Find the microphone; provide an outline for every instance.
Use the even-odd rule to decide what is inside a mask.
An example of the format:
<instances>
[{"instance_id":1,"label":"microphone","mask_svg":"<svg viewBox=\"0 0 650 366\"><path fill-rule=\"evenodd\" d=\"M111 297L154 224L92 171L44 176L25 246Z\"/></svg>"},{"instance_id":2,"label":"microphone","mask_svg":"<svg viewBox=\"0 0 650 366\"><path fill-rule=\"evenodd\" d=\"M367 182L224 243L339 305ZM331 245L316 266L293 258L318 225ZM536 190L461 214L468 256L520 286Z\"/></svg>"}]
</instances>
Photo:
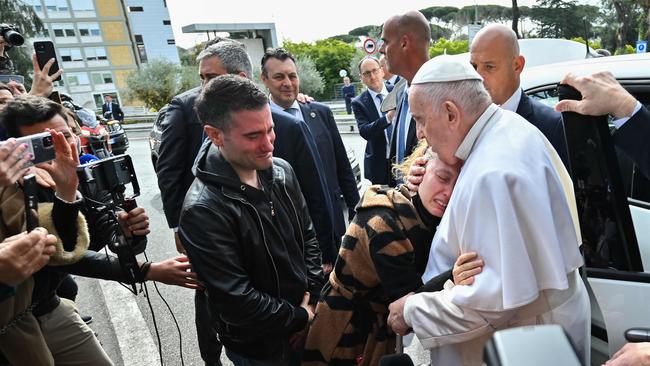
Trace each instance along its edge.
<instances>
[{"instance_id":1,"label":"microphone","mask_svg":"<svg viewBox=\"0 0 650 366\"><path fill-rule=\"evenodd\" d=\"M100 160L98 157L91 154L84 154L79 157L80 162L80 165Z\"/></svg>"}]
</instances>

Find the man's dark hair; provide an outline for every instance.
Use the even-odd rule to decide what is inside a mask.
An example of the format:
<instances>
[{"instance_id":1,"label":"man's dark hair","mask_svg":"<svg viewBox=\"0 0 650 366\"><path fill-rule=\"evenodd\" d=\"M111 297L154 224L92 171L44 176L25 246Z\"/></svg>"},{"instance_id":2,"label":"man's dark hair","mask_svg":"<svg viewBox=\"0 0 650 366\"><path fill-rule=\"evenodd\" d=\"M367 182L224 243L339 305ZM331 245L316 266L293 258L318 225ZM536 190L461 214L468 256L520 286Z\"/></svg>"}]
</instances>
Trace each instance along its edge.
<instances>
[{"instance_id":1,"label":"man's dark hair","mask_svg":"<svg viewBox=\"0 0 650 366\"><path fill-rule=\"evenodd\" d=\"M195 103L195 109L200 120L203 125L209 125L225 131L229 129L232 120L231 113L246 110L257 110L268 104L268 99L265 93L256 86L253 82L248 79L235 75L228 74L216 77L208 82L203 88Z\"/></svg>"},{"instance_id":2,"label":"man's dark hair","mask_svg":"<svg viewBox=\"0 0 650 366\"><path fill-rule=\"evenodd\" d=\"M268 77L267 72L265 65L268 60L272 58L277 59L281 61L286 61L284 60L291 59L295 64L296 62L294 56L288 51L283 48L279 47L280 48L267 48L262 58L261 63L261 71L263 76Z\"/></svg>"},{"instance_id":3,"label":"man's dark hair","mask_svg":"<svg viewBox=\"0 0 650 366\"><path fill-rule=\"evenodd\" d=\"M20 126L31 126L40 123L45 122L58 115L67 121L67 117L61 105L45 98L29 95L22 95L6 104L0 115L0 122L4 125L8 137L21 137Z\"/></svg>"}]
</instances>

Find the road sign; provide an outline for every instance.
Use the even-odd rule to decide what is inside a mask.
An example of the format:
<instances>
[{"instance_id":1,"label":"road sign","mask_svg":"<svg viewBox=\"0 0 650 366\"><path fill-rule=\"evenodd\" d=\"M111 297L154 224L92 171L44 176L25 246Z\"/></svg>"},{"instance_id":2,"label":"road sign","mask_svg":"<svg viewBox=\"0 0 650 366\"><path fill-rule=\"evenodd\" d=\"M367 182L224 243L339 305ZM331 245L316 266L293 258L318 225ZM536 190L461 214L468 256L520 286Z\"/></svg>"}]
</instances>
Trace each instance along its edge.
<instances>
[{"instance_id":1,"label":"road sign","mask_svg":"<svg viewBox=\"0 0 650 366\"><path fill-rule=\"evenodd\" d=\"M647 41L637 41L636 44L636 53L647 53L648 43Z\"/></svg>"},{"instance_id":2,"label":"road sign","mask_svg":"<svg viewBox=\"0 0 650 366\"><path fill-rule=\"evenodd\" d=\"M342 78L347 76L348 74L347 75L347 70L343 69L342 68L339 72L340 77L342 77Z\"/></svg>"},{"instance_id":3,"label":"road sign","mask_svg":"<svg viewBox=\"0 0 650 366\"><path fill-rule=\"evenodd\" d=\"M375 53L376 48L376 44L375 40L371 38L367 38L364 42L363 44L363 48L366 53L371 54Z\"/></svg>"}]
</instances>

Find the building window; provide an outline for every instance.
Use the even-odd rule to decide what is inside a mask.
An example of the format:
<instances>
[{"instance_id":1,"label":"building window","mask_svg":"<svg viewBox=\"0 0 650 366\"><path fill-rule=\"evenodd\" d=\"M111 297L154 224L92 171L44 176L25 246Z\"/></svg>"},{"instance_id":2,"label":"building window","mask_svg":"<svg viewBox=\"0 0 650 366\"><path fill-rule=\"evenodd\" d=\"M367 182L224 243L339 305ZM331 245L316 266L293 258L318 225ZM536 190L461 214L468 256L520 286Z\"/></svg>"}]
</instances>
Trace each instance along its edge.
<instances>
[{"instance_id":1,"label":"building window","mask_svg":"<svg viewBox=\"0 0 650 366\"><path fill-rule=\"evenodd\" d=\"M107 56L106 49L103 47L88 47L83 50L85 50L86 58L87 61L102 61L107 60Z\"/></svg>"},{"instance_id":2,"label":"building window","mask_svg":"<svg viewBox=\"0 0 650 366\"><path fill-rule=\"evenodd\" d=\"M130 12L143 12L143 7L141 6L130 6L129 9Z\"/></svg>"},{"instance_id":3,"label":"building window","mask_svg":"<svg viewBox=\"0 0 650 366\"><path fill-rule=\"evenodd\" d=\"M167 42L168 45L175 45L175 39L168 39Z\"/></svg>"},{"instance_id":4,"label":"building window","mask_svg":"<svg viewBox=\"0 0 650 366\"><path fill-rule=\"evenodd\" d=\"M134 37L139 56L140 61L143 63L147 63L147 56L145 47L142 35L134 35Z\"/></svg>"},{"instance_id":5,"label":"building window","mask_svg":"<svg viewBox=\"0 0 650 366\"><path fill-rule=\"evenodd\" d=\"M97 23L78 23L78 27L80 36L85 37L91 36L95 37L96 36L100 36L100 31L99 24Z\"/></svg>"},{"instance_id":6,"label":"building window","mask_svg":"<svg viewBox=\"0 0 650 366\"><path fill-rule=\"evenodd\" d=\"M76 33L75 35L74 25L70 23L54 23L56 24L52 24L52 29L55 37L75 37Z\"/></svg>"},{"instance_id":7,"label":"building window","mask_svg":"<svg viewBox=\"0 0 650 366\"><path fill-rule=\"evenodd\" d=\"M81 50L78 48L62 48L58 50L61 57L62 62L70 62L83 61L83 58L81 54Z\"/></svg>"},{"instance_id":8,"label":"building window","mask_svg":"<svg viewBox=\"0 0 650 366\"><path fill-rule=\"evenodd\" d=\"M26 1L24 2L28 5L31 5L34 11L38 13L42 13L43 9L42 5L40 1L41 0L29 0L31 1Z\"/></svg>"},{"instance_id":9,"label":"building window","mask_svg":"<svg viewBox=\"0 0 650 366\"><path fill-rule=\"evenodd\" d=\"M107 84L111 84L113 83L113 79L112 74L110 71L106 71L102 72L95 72L91 73L91 76L93 84L98 85Z\"/></svg>"},{"instance_id":10,"label":"building window","mask_svg":"<svg viewBox=\"0 0 650 366\"><path fill-rule=\"evenodd\" d=\"M163 20L163 25L171 25L171 21L169 20Z\"/></svg>"},{"instance_id":11,"label":"building window","mask_svg":"<svg viewBox=\"0 0 650 366\"><path fill-rule=\"evenodd\" d=\"M67 0L45 0L45 5L49 13L50 12L66 12L69 10L67 2Z\"/></svg>"},{"instance_id":12,"label":"building window","mask_svg":"<svg viewBox=\"0 0 650 366\"><path fill-rule=\"evenodd\" d=\"M90 85L90 81L87 73L68 73L66 77L67 79L68 85L73 86L77 86Z\"/></svg>"},{"instance_id":13,"label":"building window","mask_svg":"<svg viewBox=\"0 0 650 366\"><path fill-rule=\"evenodd\" d=\"M78 12L90 12L90 11L94 12L95 10L94 3L93 5L93 0L70 0L71 2L71 7L73 11Z\"/></svg>"}]
</instances>

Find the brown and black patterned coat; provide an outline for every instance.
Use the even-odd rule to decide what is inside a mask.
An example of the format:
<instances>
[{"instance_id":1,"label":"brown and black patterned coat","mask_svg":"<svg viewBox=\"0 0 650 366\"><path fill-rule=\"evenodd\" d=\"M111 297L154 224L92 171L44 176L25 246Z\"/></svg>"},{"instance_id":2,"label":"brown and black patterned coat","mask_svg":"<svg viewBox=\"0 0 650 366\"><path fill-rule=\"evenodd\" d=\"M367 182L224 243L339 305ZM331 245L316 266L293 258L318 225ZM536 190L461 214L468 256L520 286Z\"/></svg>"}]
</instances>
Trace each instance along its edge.
<instances>
[{"instance_id":1,"label":"brown and black patterned coat","mask_svg":"<svg viewBox=\"0 0 650 366\"><path fill-rule=\"evenodd\" d=\"M323 290L316 309L316 318L309 332L303 356L303 365L377 365L381 356L395 352L395 336L387 326L388 306L391 302L422 286L421 276L426 266L431 240L439 218L434 217L424 210L416 196L412 203L407 188L391 189L384 186L370 186L357 207L357 213L347 230L343 239L334 270Z\"/></svg>"}]
</instances>

